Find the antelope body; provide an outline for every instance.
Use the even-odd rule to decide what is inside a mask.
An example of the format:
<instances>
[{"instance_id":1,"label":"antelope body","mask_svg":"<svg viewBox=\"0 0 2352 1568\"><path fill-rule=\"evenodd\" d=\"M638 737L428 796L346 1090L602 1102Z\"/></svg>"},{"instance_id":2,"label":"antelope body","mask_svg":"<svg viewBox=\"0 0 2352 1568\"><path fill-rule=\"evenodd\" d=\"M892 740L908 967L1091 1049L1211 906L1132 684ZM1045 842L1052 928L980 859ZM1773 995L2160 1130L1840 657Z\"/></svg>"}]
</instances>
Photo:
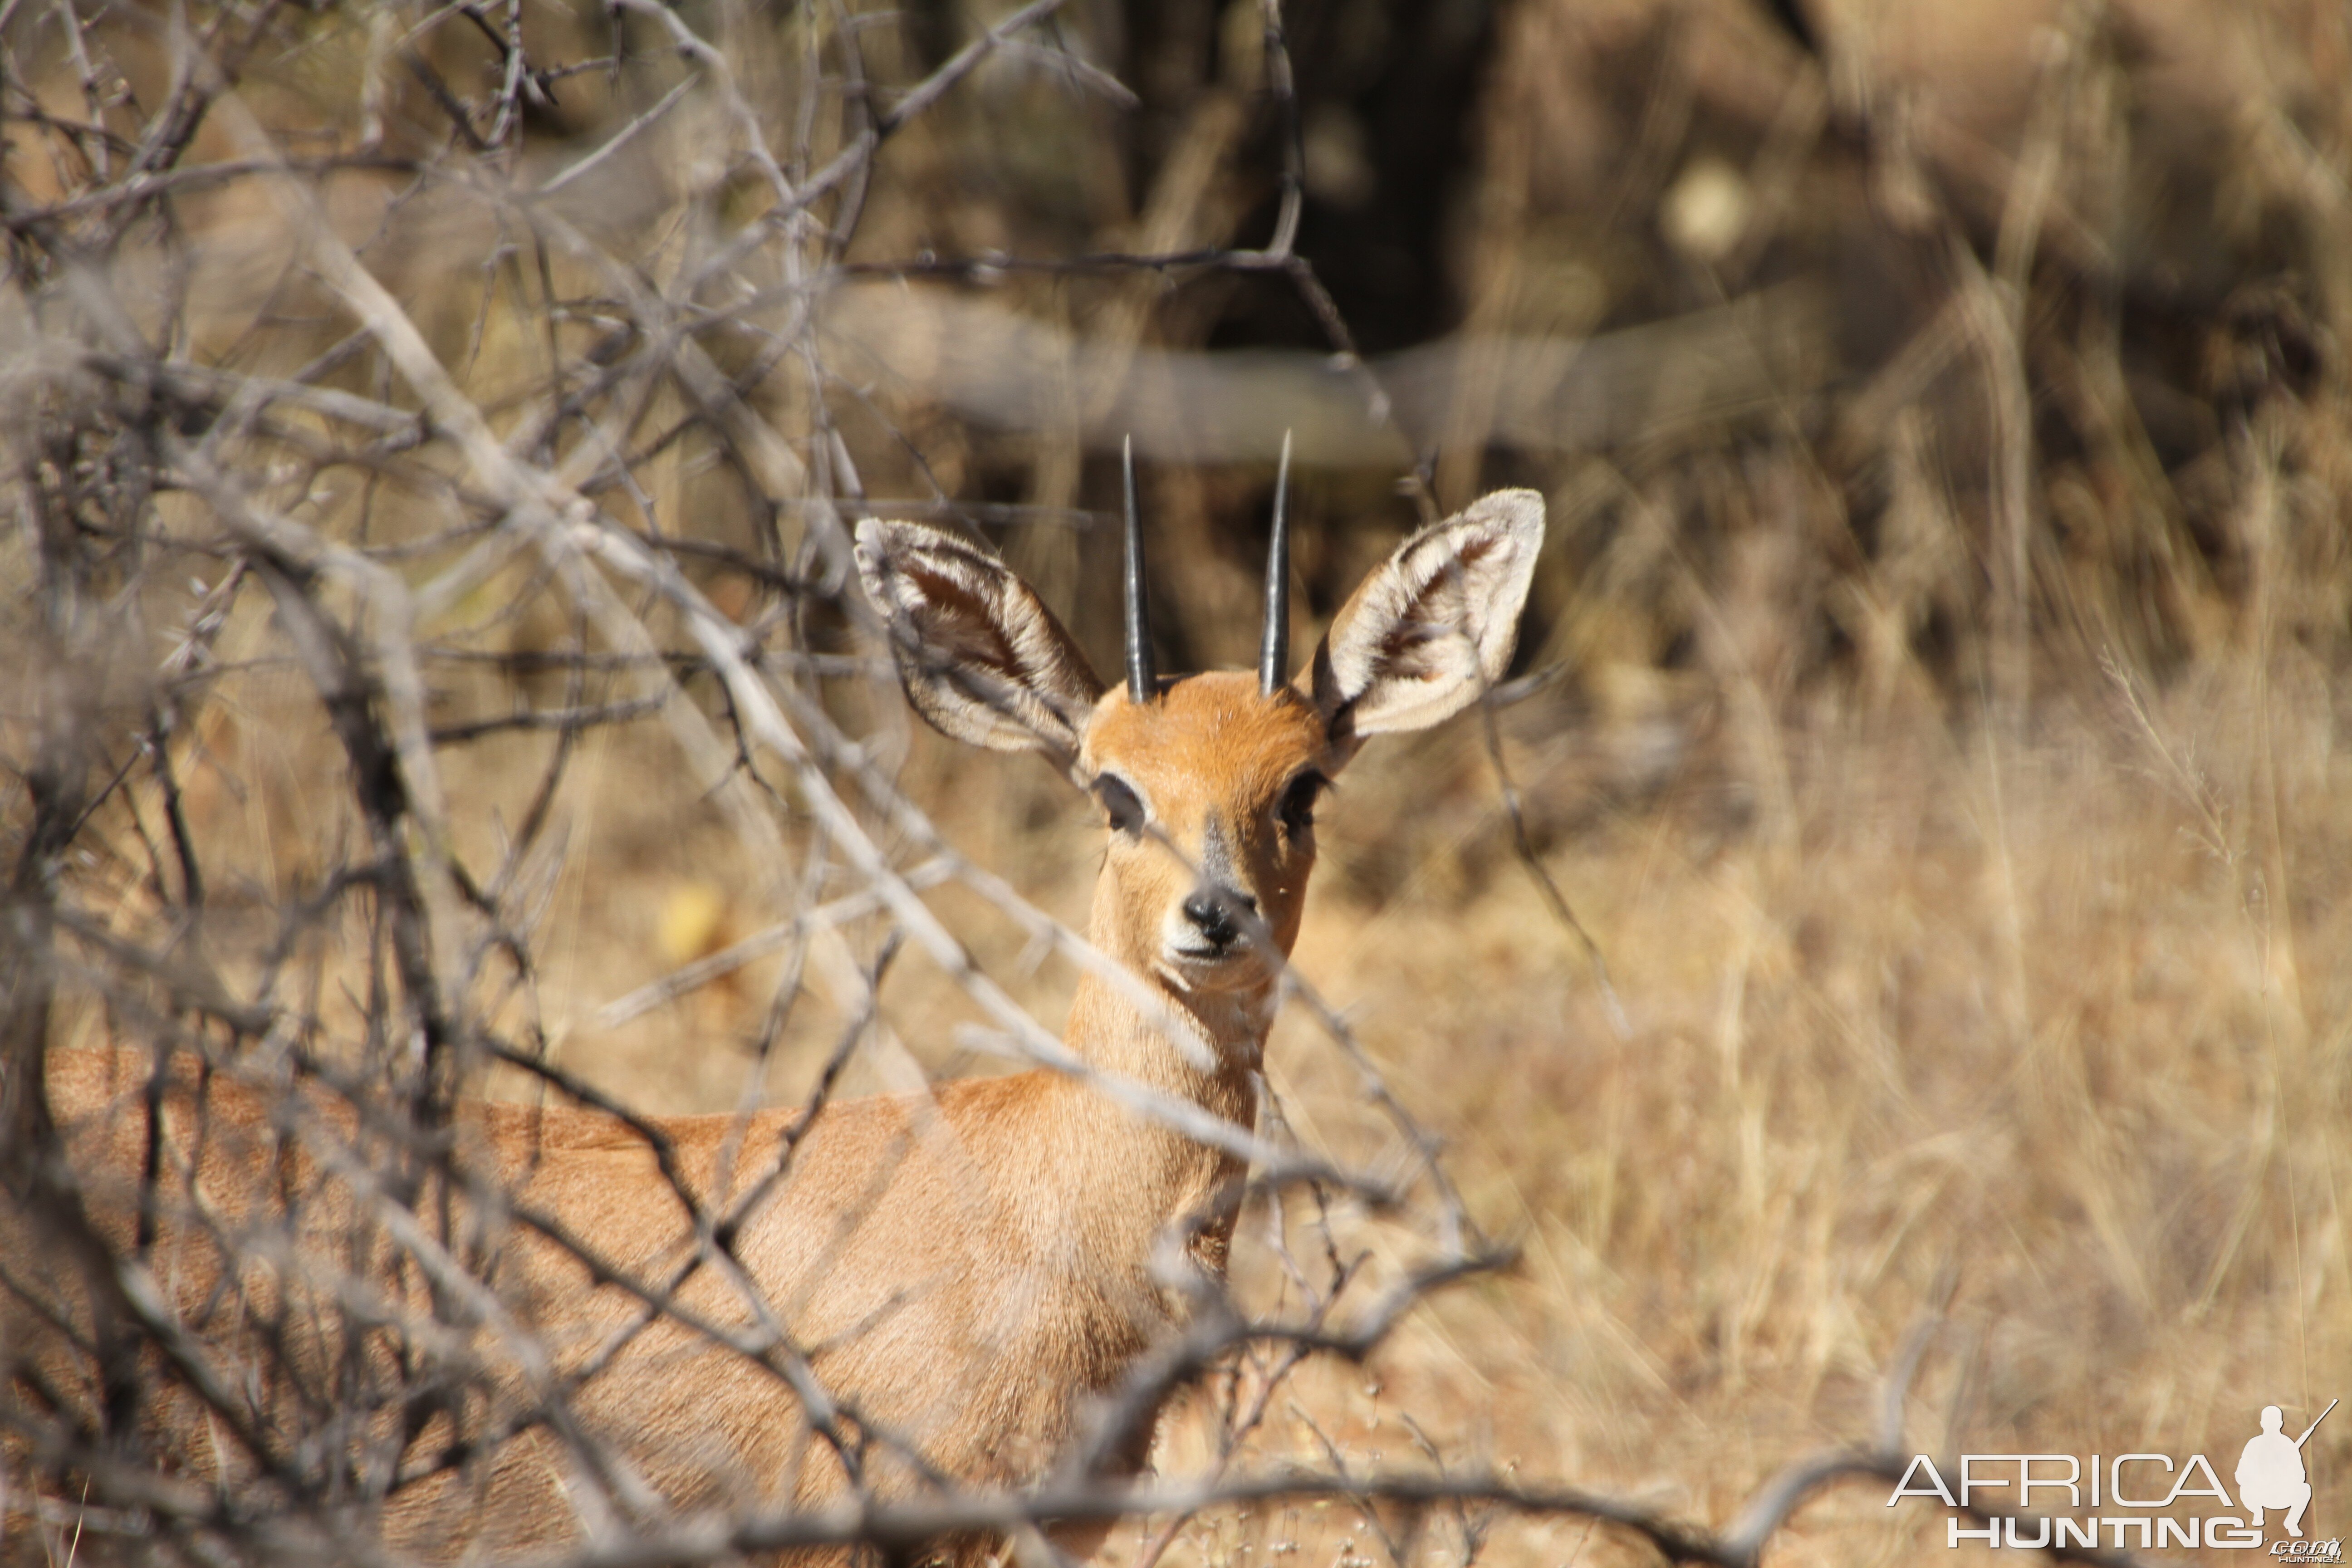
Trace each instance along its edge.
<instances>
[{"instance_id":1,"label":"antelope body","mask_svg":"<svg viewBox=\"0 0 2352 1568\"><path fill-rule=\"evenodd\" d=\"M657 1317L566 1396L576 1430L618 1457L611 1474L584 1475L578 1439L542 1423L475 1468L392 1489L381 1526L395 1543L433 1558L560 1547L599 1530L604 1514L702 1505L811 1507L844 1494L849 1468L809 1431L809 1407L787 1383L711 1344L707 1329L756 1339L770 1326L805 1352L816 1384L841 1405L862 1484L882 1499L917 1494L933 1478L982 1489L1033 1486L1066 1459L1141 1356L1181 1326L1183 1270L1223 1276L1239 1162L1058 1072L942 1084L929 1095L832 1103L803 1129L794 1111L655 1119L685 1182L716 1213L772 1167L786 1171L731 1236L732 1258L691 1271L675 1298L684 1318ZM1107 689L1036 595L995 558L929 527L871 521L858 533L861 574L886 617L911 703L947 735L997 750L1035 749L1076 767L1104 805L1110 837L1087 934L1132 980L1081 979L1065 1039L1086 1063L1247 1130L1280 962L1295 942L1314 855L1314 799L1369 734L1426 727L1472 701L1507 663L1543 525L1539 497L1506 490L1409 539L1354 594L1297 680L1286 680L1279 504L1263 668L1161 679L1150 668L1131 501L1128 680ZM691 1226L640 1132L593 1110L469 1105L457 1131L508 1195L466 1200L484 1214L506 1202L539 1226L501 1232L498 1297L547 1354L487 1351L509 1405L522 1409L608 1348L645 1307L546 1237L573 1237L611 1273L661 1283L697 1254ZM203 1139L188 1131L184 1082L162 1102L183 1194L205 1201L233 1231L240 1202L268 1211L273 1174L259 1128L299 1116L254 1089L211 1085ZM144 1060L60 1050L48 1061L48 1096L89 1184L140 1168ZM217 1268L175 1270L169 1236L154 1250L155 1275L200 1334L218 1336ZM0 1366L58 1365L62 1351L1 1294ZM455 1417L429 1413L416 1430L359 1432L399 1467L457 1434ZM297 1247L327 1250L348 1197L316 1211ZM187 1461L196 1474L237 1471L216 1435ZM1150 1420L1105 1458L1113 1470L1141 1466ZM940 1560L982 1562L1002 1542L935 1542ZM291 1179L349 1187L364 1173L311 1171ZM1100 1532L1067 1531L1059 1544L1083 1553Z\"/></svg>"}]
</instances>

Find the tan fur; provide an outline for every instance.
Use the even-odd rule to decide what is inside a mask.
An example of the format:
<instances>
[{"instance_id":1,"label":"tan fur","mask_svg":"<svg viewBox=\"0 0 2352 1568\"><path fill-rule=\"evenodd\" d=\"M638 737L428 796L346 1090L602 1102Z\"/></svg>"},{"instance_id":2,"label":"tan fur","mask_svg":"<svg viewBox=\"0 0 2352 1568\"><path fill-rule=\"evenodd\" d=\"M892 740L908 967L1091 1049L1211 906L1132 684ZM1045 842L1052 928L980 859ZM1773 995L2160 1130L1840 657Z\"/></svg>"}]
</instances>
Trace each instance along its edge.
<instances>
[{"instance_id":1,"label":"tan fur","mask_svg":"<svg viewBox=\"0 0 2352 1568\"><path fill-rule=\"evenodd\" d=\"M681 1308L735 1335L760 1331L748 1282L831 1394L961 1486L1034 1485L1066 1458L1105 1396L1183 1319L1185 1295L1170 1262L1221 1278L1233 1227L1234 1157L1160 1126L1070 1078L1037 1071L826 1107L792 1152L785 1176L745 1218L735 1243L745 1282L708 1263L678 1292ZM877 599L893 593L904 677L918 705L982 744L1030 743L1126 783L1150 809L1141 830L1112 833L1087 935L1143 984L1184 1037L1174 1040L1106 975L1082 977L1067 1020L1066 1043L1087 1063L1247 1129L1278 963L1296 940L1314 857L1312 829L1280 819L1282 798L1304 773L1333 773L1354 747L1344 712L1294 687L1261 695L1255 676L1218 672L1175 680L1140 705L1114 687L1084 710L1072 698L1103 689L1047 611L993 559L911 524L867 524L860 560ZM695 1254L688 1217L637 1131L593 1111L471 1104L457 1118L458 1166L497 1180L415 1209L451 1216L446 1244L460 1255L497 1247L491 1278L505 1311L547 1350L551 1367L535 1371L494 1323L469 1333L495 1392L467 1421L495 1426L549 1376L570 1377L643 1309L528 1225L493 1223L499 1199L593 1250L600 1265L659 1289ZM618 1453L667 1505L806 1506L839 1497L846 1481L786 1386L673 1318L644 1330L569 1402L583 1428ZM337 1247L373 1180L326 1152L355 1139L354 1115L314 1091L288 1101L220 1074L204 1092L183 1072L166 1101L165 1205L184 1214L191 1194L232 1226L298 1212L295 1262L241 1255L236 1279L257 1312L346 1265ZM396 1491L381 1523L394 1542L430 1557L560 1546L579 1534L583 1489L566 1445L542 1428L504 1445L490 1463ZM144 1058L60 1050L49 1056L47 1089L103 1228L124 1243L145 1134ZM687 1184L717 1214L777 1165L795 1112L659 1119ZM184 1314L212 1305L199 1331L227 1362L254 1348L236 1310L211 1298L220 1271L197 1226L170 1231L154 1257L163 1292ZM1255 900L1264 923L1206 958L1186 948L1184 903L1205 879ZM70 1387L78 1361L56 1338L1 1300L0 1346ZM184 1403L150 1410L193 1474L237 1468ZM914 1494L919 1475L887 1443L867 1443L865 1480L884 1498ZM417 1271L387 1274L379 1261L371 1289L417 1322L427 1300ZM457 1429L437 1415L413 1443L375 1431L413 1468ZM1426 636L1377 605L1352 619L1383 644ZM941 1560L978 1563L1003 1542L942 1542ZM1479 613L1516 621L1523 572ZM1475 696L1443 684L1412 694L1423 710ZM1083 1554L1103 1532L1063 1531L1060 1544ZM295 1353L326 1359L336 1306L312 1345ZM1150 1424L1112 1461L1139 1466ZM69 1281L54 1287L53 1308L79 1318ZM993 683L1011 681L1020 700L992 706ZM965 658L979 658L984 680L958 682ZM0 1247L23 1232L0 1210ZM282 1151L272 1122L299 1130Z\"/></svg>"}]
</instances>

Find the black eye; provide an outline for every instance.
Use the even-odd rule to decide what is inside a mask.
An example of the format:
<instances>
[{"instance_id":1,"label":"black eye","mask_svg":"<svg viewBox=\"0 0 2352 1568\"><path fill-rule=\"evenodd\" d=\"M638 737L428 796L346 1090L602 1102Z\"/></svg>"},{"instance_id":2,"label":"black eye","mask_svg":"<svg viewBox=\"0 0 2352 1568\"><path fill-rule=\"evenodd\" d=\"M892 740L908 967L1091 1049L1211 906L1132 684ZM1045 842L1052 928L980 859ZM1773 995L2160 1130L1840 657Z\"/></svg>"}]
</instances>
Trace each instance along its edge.
<instances>
[{"instance_id":1,"label":"black eye","mask_svg":"<svg viewBox=\"0 0 2352 1568\"><path fill-rule=\"evenodd\" d=\"M1129 834L1139 833L1145 823L1146 814L1142 802L1130 785L1116 775L1104 773L1097 776L1093 786L1108 815L1110 826L1117 831Z\"/></svg>"},{"instance_id":2,"label":"black eye","mask_svg":"<svg viewBox=\"0 0 2352 1568\"><path fill-rule=\"evenodd\" d=\"M1329 781L1319 773L1310 771L1300 774L1287 786L1277 807L1277 816L1286 833L1294 838L1313 827L1315 805L1319 795L1329 784Z\"/></svg>"}]
</instances>

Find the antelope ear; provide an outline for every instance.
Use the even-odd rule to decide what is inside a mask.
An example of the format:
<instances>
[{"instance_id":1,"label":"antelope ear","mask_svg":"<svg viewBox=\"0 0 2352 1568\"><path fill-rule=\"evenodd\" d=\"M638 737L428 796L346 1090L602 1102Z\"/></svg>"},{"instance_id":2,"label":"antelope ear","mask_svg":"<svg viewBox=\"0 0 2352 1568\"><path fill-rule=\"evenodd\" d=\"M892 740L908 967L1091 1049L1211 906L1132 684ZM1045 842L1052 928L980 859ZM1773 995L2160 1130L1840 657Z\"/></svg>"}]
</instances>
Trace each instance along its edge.
<instances>
[{"instance_id":1,"label":"antelope ear","mask_svg":"<svg viewBox=\"0 0 2352 1568\"><path fill-rule=\"evenodd\" d=\"M941 531L906 521L868 519L858 527L856 560L867 595L886 617L901 682L913 707L944 734L993 750L1076 753L1087 715L1103 687L1067 632L1025 584L1000 560Z\"/></svg>"},{"instance_id":2,"label":"antelope ear","mask_svg":"<svg viewBox=\"0 0 2352 1568\"><path fill-rule=\"evenodd\" d=\"M1517 625L1544 531L1544 500L1531 489L1490 492L1460 513L1413 534L1370 574L1336 616L1310 667L1311 697L1336 740L1428 727L1459 711L1503 675L1515 647Z\"/></svg>"}]
</instances>

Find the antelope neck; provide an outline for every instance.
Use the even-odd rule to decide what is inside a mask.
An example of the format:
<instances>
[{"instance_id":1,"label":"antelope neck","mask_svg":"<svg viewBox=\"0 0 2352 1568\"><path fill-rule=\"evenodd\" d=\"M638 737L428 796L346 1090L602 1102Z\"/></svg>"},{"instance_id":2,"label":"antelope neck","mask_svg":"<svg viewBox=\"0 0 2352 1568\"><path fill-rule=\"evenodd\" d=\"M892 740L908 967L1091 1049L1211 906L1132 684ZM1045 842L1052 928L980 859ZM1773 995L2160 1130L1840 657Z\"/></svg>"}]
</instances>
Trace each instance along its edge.
<instances>
[{"instance_id":1,"label":"antelope neck","mask_svg":"<svg viewBox=\"0 0 2352 1568\"><path fill-rule=\"evenodd\" d=\"M1080 978L1065 1040L1089 1066L1193 1106L1247 1131L1255 1121L1255 1075L1265 1042L1273 986L1202 995L1182 995L1157 978L1129 967L1165 1011L1162 1020L1146 1015L1124 985L1091 973ZM1068 1109L1056 1121L1068 1142L1063 1152L1073 1181L1064 1196L1082 1206L1108 1202L1132 1210L1151 1234L1206 1211L1222 1187L1240 1173L1234 1157L1143 1115L1118 1109L1096 1088L1055 1078L1054 1092L1066 1098ZM1171 1028L1189 1032L1209 1065L1201 1065L1167 1037ZM1230 1218L1209 1228L1217 1237L1229 1227ZM1097 945L1109 933L1097 925Z\"/></svg>"},{"instance_id":2,"label":"antelope neck","mask_svg":"<svg viewBox=\"0 0 2352 1568\"><path fill-rule=\"evenodd\" d=\"M1247 1129L1254 1118L1255 1100L1251 1079L1261 1058L1269 1023L1266 1005L1272 984L1244 991L1210 994L1180 993L1155 977L1139 977L1164 1011L1162 1019L1148 1016L1119 984L1092 974L1081 978L1072 1006L1066 1043L1092 1067L1199 1106ZM1201 1066L1170 1034L1181 1030L1210 1065Z\"/></svg>"},{"instance_id":3,"label":"antelope neck","mask_svg":"<svg viewBox=\"0 0 2352 1568\"><path fill-rule=\"evenodd\" d=\"M1091 1237L1099 1257L1126 1258L1138 1283L1152 1276L1152 1259L1171 1237L1189 1236L1181 1244L1197 1268L1213 1277L1221 1275L1234 1215L1225 1195L1242 1173L1241 1161L1143 1112L1121 1108L1094 1086L1048 1073L1045 1090L1062 1108L1050 1121L1060 1180L1054 1189L1052 1215L1040 1215L1058 1235L1045 1245L1077 1233ZM1196 1006L1148 980L1169 1011L1164 1025L1146 1016L1116 984L1090 974L1082 979L1073 1004L1066 1043L1092 1067L1196 1107L1244 1130L1252 1128L1256 1109L1254 1073L1265 1036L1264 1010L1239 994L1219 994ZM1169 1026L1192 1031L1214 1065L1199 1068L1165 1037ZM1129 1306L1155 1318L1166 1310L1156 1289L1143 1292Z\"/></svg>"}]
</instances>

